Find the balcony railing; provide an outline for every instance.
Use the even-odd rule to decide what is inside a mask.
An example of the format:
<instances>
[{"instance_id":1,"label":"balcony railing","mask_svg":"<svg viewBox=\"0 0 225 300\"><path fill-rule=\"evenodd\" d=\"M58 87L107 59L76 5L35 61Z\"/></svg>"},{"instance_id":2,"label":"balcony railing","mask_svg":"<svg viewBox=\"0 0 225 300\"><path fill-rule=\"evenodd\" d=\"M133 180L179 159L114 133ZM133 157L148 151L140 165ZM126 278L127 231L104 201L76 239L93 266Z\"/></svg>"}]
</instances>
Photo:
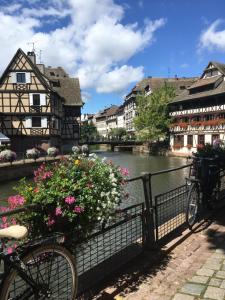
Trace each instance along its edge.
<instances>
[{"instance_id":1,"label":"balcony railing","mask_svg":"<svg viewBox=\"0 0 225 300\"><path fill-rule=\"evenodd\" d=\"M172 123L170 126L171 129L176 129L174 128L179 127L181 129L185 130L191 127L197 127L201 126L205 127L209 126L211 127L215 126L224 125L225 123L225 119L214 119L216 120L199 121L182 122Z\"/></svg>"}]
</instances>

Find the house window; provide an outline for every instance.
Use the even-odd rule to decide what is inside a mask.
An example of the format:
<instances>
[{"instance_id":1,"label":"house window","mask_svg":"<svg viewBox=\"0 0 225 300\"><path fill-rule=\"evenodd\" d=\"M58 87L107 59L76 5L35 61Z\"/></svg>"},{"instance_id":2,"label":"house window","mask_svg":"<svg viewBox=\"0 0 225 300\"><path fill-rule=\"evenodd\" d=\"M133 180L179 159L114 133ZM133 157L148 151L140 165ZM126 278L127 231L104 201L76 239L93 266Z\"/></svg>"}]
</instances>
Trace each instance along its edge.
<instances>
[{"instance_id":1,"label":"house window","mask_svg":"<svg viewBox=\"0 0 225 300\"><path fill-rule=\"evenodd\" d=\"M54 72L50 72L51 77L52 76L55 76L55 73Z\"/></svg>"},{"instance_id":2,"label":"house window","mask_svg":"<svg viewBox=\"0 0 225 300\"><path fill-rule=\"evenodd\" d=\"M16 79L17 83L26 83L26 74L24 73L16 73Z\"/></svg>"},{"instance_id":3,"label":"house window","mask_svg":"<svg viewBox=\"0 0 225 300\"><path fill-rule=\"evenodd\" d=\"M36 106L40 106L40 94L33 94L33 105Z\"/></svg>"},{"instance_id":4,"label":"house window","mask_svg":"<svg viewBox=\"0 0 225 300\"><path fill-rule=\"evenodd\" d=\"M32 117L32 127L42 127L41 124L41 117Z\"/></svg>"},{"instance_id":5,"label":"house window","mask_svg":"<svg viewBox=\"0 0 225 300\"><path fill-rule=\"evenodd\" d=\"M204 145L205 143L205 135L198 135L198 144L200 145Z\"/></svg>"},{"instance_id":6,"label":"house window","mask_svg":"<svg viewBox=\"0 0 225 300\"><path fill-rule=\"evenodd\" d=\"M187 145L192 146L193 146L193 135L188 135L187 138Z\"/></svg>"},{"instance_id":7,"label":"house window","mask_svg":"<svg viewBox=\"0 0 225 300\"><path fill-rule=\"evenodd\" d=\"M212 134L212 145L214 141L219 139L219 134Z\"/></svg>"},{"instance_id":8,"label":"house window","mask_svg":"<svg viewBox=\"0 0 225 300\"><path fill-rule=\"evenodd\" d=\"M174 146L176 146L180 147L180 148L184 146L184 136L182 135L177 135L179 136L175 136L174 139Z\"/></svg>"},{"instance_id":9,"label":"house window","mask_svg":"<svg viewBox=\"0 0 225 300\"><path fill-rule=\"evenodd\" d=\"M53 87L60 87L60 82L58 81L53 81L52 84Z\"/></svg>"}]
</instances>

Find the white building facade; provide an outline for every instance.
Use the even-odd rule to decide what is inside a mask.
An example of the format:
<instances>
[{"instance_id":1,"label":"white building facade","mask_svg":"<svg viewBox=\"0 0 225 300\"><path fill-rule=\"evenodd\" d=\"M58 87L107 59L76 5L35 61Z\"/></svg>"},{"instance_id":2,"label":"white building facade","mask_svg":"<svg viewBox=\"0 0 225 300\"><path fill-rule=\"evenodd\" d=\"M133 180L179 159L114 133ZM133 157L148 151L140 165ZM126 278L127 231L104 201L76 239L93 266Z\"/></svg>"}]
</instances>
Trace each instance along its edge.
<instances>
[{"instance_id":1,"label":"white building facade","mask_svg":"<svg viewBox=\"0 0 225 300\"><path fill-rule=\"evenodd\" d=\"M186 90L178 96L169 104L170 114L173 120L170 129L170 144L172 153L179 155L190 155L191 153L196 151L198 145L204 145L207 143L212 144L215 139L225 140L225 64L214 62L210 62L203 72L202 76Z\"/></svg>"}]
</instances>

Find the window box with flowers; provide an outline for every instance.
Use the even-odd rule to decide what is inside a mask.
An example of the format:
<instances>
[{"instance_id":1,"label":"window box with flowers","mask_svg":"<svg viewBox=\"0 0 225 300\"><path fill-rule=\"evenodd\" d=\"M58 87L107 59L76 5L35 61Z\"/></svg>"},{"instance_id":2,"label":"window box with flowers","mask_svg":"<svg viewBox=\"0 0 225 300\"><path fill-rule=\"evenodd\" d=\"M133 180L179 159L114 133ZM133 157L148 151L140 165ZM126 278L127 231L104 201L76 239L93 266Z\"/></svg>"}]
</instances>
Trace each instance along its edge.
<instances>
[{"instance_id":1,"label":"window box with flowers","mask_svg":"<svg viewBox=\"0 0 225 300\"><path fill-rule=\"evenodd\" d=\"M29 226L30 237L40 236L50 232L59 231L71 236L76 240L85 237L93 231L97 224L101 224L111 216L117 209L124 195L125 177L128 176L128 170L114 165L101 159L94 155L88 157L74 155L68 158L62 157L59 162L51 164L42 164L34 173L34 183L26 182L24 178L16 188L18 194L15 199L20 199L19 203L14 201L13 208L23 205L32 204L37 204L39 208L38 211L22 213L17 219L21 223Z\"/></svg>"},{"instance_id":2,"label":"window box with flowers","mask_svg":"<svg viewBox=\"0 0 225 300\"><path fill-rule=\"evenodd\" d=\"M187 144L187 148L190 150L193 146L192 144Z\"/></svg>"},{"instance_id":3,"label":"window box with flowers","mask_svg":"<svg viewBox=\"0 0 225 300\"><path fill-rule=\"evenodd\" d=\"M173 148L178 150L179 149L183 147L182 144L175 144L174 143Z\"/></svg>"}]
</instances>

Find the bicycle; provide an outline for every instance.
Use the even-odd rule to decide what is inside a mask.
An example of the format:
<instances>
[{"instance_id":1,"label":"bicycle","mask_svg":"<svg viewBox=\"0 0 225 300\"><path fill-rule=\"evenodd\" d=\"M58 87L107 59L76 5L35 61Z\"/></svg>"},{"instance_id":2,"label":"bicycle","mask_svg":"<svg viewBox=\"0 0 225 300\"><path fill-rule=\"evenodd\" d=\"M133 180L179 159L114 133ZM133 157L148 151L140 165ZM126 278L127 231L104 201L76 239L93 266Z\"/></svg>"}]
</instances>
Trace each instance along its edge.
<instances>
[{"instance_id":1,"label":"bicycle","mask_svg":"<svg viewBox=\"0 0 225 300\"><path fill-rule=\"evenodd\" d=\"M77 274L75 258L70 251L66 248L64 235L59 233L55 233L48 236L36 239L17 247L11 254L7 254L3 251L5 239L9 239L20 240L25 238L28 234L28 230L25 226L13 225L0 231L0 238L3 242L1 247L0 260L4 262L4 271L2 281L0 288L0 300L39 300L43 299L74 300L76 296L77 288Z\"/></svg>"},{"instance_id":2,"label":"bicycle","mask_svg":"<svg viewBox=\"0 0 225 300\"><path fill-rule=\"evenodd\" d=\"M187 182L188 191L187 198L186 221L189 229L193 229L192 228L202 214L208 210L213 208L215 202L219 200L219 194L221 185L221 181L220 174L221 170L217 161L217 158L197 157L188 157L188 159L193 158L193 164L190 170L189 178L186 178Z\"/></svg>"}]
</instances>

